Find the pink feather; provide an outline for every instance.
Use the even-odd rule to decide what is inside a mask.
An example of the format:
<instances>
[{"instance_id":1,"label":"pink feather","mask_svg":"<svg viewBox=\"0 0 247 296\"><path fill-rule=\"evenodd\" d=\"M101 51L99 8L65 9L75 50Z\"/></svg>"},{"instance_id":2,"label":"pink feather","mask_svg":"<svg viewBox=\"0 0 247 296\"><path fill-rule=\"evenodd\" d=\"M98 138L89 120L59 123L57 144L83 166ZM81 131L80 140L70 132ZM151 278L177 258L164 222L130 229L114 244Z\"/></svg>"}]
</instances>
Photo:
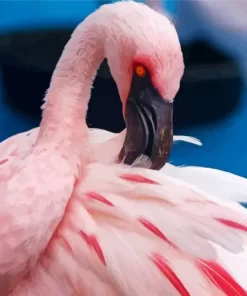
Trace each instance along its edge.
<instances>
[{"instance_id":1,"label":"pink feather","mask_svg":"<svg viewBox=\"0 0 247 296\"><path fill-rule=\"evenodd\" d=\"M152 57L154 65L153 82L171 102L178 89L183 70L182 55L177 35L173 26L167 18L142 4L129 1L104 6L88 17L74 32L62 55L54 72L49 90L46 95L42 122L39 128L15 136L0 144L0 189L1 197L0 220L0 296L81 295L85 296L156 295L246 295L246 284L236 271L245 269L247 257L244 241L246 237L247 217L246 212L234 202L218 200L216 195L210 195L192 186L190 181L184 183L182 176L175 178L176 168L170 167L162 173L140 168L129 167L114 163L124 140L124 133L114 135L105 131L87 130L85 119L92 80L99 64L106 55L123 103L130 84L128 65L132 63L133 54ZM238 262L237 269L232 262Z\"/></svg>"}]
</instances>

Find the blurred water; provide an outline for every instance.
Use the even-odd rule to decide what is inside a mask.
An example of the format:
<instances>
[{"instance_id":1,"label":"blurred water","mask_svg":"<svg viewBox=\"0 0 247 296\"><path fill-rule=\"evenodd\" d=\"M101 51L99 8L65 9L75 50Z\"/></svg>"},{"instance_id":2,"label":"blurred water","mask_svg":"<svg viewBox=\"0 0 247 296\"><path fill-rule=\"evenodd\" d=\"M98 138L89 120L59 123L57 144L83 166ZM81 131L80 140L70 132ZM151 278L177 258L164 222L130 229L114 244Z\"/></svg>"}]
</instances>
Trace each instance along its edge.
<instances>
[{"instance_id":1,"label":"blurred water","mask_svg":"<svg viewBox=\"0 0 247 296\"><path fill-rule=\"evenodd\" d=\"M247 124L247 91L243 91L243 95L242 105L227 119L219 123L187 130L181 130L180 133L197 137L203 141L204 146L199 148L192 145L184 144L178 144L174 145L173 153L171 159L174 164L200 165L222 169L247 177L247 172L246 168L247 160L247 136L245 135ZM97 3L92 1L0 1L0 30L12 30L16 28L61 26L74 25L80 21L97 7ZM32 128L35 123L31 120L26 118L18 112L9 109L3 102L4 91L0 81L0 141L16 133ZM167 5L173 12L176 9L175 2L170 0Z\"/></svg>"},{"instance_id":2,"label":"blurred water","mask_svg":"<svg viewBox=\"0 0 247 296\"><path fill-rule=\"evenodd\" d=\"M74 25L83 20L86 16L97 8L97 1L67 1L47 0L25 1L20 0L14 1L10 1L0 1L0 30L12 30L17 28L22 29L20 28L40 27L63 26Z\"/></svg>"},{"instance_id":3,"label":"blurred water","mask_svg":"<svg viewBox=\"0 0 247 296\"><path fill-rule=\"evenodd\" d=\"M188 144L176 144L173 151L172 160L174 164L183 165L183 164L190 165L196 165L216 168L231 172L242 176L247 177L247 138L246 134L247 122L247 91L243 90L241 104L235 112L231 114L228 118L220 122L206 125L201 127L184 130L180 132L198 138L203 142L203 147L193 147ZM213 101L212 103L212 109L213 107Z\"/></svg>"}]
</instances>

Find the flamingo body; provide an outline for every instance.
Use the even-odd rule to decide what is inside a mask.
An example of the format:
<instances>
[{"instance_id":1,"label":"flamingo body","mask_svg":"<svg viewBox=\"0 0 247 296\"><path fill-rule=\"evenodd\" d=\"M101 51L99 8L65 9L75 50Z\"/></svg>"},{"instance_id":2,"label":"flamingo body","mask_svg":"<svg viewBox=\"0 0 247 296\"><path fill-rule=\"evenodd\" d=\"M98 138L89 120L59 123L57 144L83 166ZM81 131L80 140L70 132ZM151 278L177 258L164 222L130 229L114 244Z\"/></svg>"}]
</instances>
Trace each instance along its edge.
<instances>
[{"instance_id":1,"label":"flamingo body","mask_svg":"<svg viewBox=\"0 0 247 296\"><path fill-rule=\"evenodd\" d=\"M124 115L134 99L140 113L143 99L149 107L153 107L151 98L170 116L174 97L178 89L183 70L183 64L181 50L175 29L168 19L144 5L130 1L105 5L79 25L66 46L55 70L46 96L42 121L40 127L29 132L17 135L0 144L0 195L1 199L0 218L0 296L42 296L46 295L67 296L94 296L103 295L118 296L133 295L137 296L160 295L209 295L247 296L247 287L243 275L247 262L246 247L247 213L236 201L240 195L242 201L246 201L246 180L219 172L213 174L224 183L224 178L232 181L232 190L225 199L221 198L217 186L207 186L201 181L210 179L203 169L199 171L202 177L193 178L194 168L178 168L168 165L161 171L149 170L150 160L157 155L140 155L130 166L116 163L119 152L131 127L119 135L97 130L90 131L85 124L85 120L92 79L102 59L106 56L120 93ZM147 109L142 123L164 123L159 130L152 124L139 132L144 136L149 135L148 141L156 135L163 136L164 128L172 135L171 122L164 121L153 108L154 114L150 117ZM135 98L129 95L134 74L140 74L138 86L147 85Z\"/></svg>"},{"instance_id":2,"label":"flamingo body","mask_svg":"<svg viewBox=\"0 0 247 296\"><path fill-rule=\"evenodd\" d=\"M75 187L64 216L46 249L31 274L24 278L11 295L33 295L40 290L40 296L52 293L56 295L68 295L76 290L79 295L98 295L98 291L104 291L105 295L149 295L155 291L157 295L166 291L175 296L178 288L180 295L195 295L199 293L207 296L210 290L215 295L221 295L214 285L209 282L201 265L192 261L197 257L203 260L217 259L217 263L221 265L239 280L240 284L246 289L244 272L247 256L245 249L241 250L242 238L211 218L215 212L245 226L244 231L247 230L247 218L245 210L231 200L241 198L246 185L245 179L225 173L219 171L218 174L234 182L232 192L222 198L208 182L203 188L203 183L209 179L211 171L205 172L206 168L179 168L169 165L165 166L162 173L141 169L115 165L112 158L112 163L100 164L100 159L88 165L85 172L86 176ZM5 153L1 155L1 180L8 177L7 172L10 164L17 166L19 160L29 154L37 139L38 128L11 138L2 143L1 147ZM111 146L116 134L93 129L89 136L92 151L96 151L98 144ZM146 285L142 285L142 289L136 285L144 276L147 280ZM215 227L210 236L214 243L208 243L209 227ZM175 271L163 266L165 260L174 266ZM185 277L185 269L189 268L194 276ZM218 203L217 212L211 204L212 199ZM136 269L136 275L132 274L133 270L129 267L132 261ZM192 179L192 174L198 176L198 172L202 172L202 178ZM202 193L193 187L197 181L199 188L204 189ZM198 210L206 209L202 216L197 217ZM173 273L182 277L174 282ZM208 191L220 199L206 195ZM187 284L181 288L181 278ZM234 289L241 289L234 281ZM180 263L176 265L173 261L175 257ZM153 261L148 258L154 254ZM131 281L127 280L131 272ZM206 223L200 224L206 218ZM170 209L176 209L173 213ZM208 230L204 230L205 224ZM122 263L121 257L125 258Z\"/></svg>"}]
</instances>

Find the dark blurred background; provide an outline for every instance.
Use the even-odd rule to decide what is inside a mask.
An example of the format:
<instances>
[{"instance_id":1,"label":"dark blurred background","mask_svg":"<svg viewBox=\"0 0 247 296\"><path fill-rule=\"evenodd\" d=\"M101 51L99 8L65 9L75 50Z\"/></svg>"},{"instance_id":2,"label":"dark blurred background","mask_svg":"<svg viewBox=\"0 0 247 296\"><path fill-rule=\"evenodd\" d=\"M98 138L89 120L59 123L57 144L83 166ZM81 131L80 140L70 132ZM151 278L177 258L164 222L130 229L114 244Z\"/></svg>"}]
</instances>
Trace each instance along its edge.
<instances>
[{"instance_id":1,"label":"dark blurred background","mask_svg":"<svg viewBox=\"0 0 247 296\"><path fill-rule=\"evenodd\" d=\"M174 121L176 134L190 135L198 138L205 144L200 148L189 144L181 143L174 145L171 162L178 165L197 165L218 168L247 177L247 137L246 133L247 125L247 94L245 85L247 70L247 26L241 18L247 22L247 9L242 13L245 7L237 5L238 0L223 1L224 5L220 6L214 1L188 0L170 1L159 2L160 8L169 12L178 30L182 45L185 60L186 70L175 103ZM108 1L37 1L0 1L0 141L12 135L39 125L40 117L40 108L44 94L49 85L50 77L63 48L75 26L98 7ZM106 61L103 62L94 83L88 116L88 126L106 129L117 133L124 128L120 102L115 84L110 74ZM247 0L241 0L242 4Z\"/></svg>"}]
</instances>

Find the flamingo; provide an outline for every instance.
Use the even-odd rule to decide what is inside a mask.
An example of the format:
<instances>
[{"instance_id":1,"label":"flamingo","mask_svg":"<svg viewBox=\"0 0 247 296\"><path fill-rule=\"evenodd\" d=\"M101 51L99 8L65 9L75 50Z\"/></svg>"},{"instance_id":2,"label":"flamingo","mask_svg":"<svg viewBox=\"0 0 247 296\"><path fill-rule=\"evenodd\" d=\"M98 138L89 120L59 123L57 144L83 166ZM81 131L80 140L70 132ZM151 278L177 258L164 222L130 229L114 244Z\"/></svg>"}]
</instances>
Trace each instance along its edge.
<instances>
[{"instance_id":1,"label":"flamingo","mask_svg":"<svg viewBox=\"0 0 247 296\"><path fill-rule=\"evenodd\" d=\"M0 189L1 197L0 220L0 296L38 296L49 295L74 296L177 295L230 295L247 296L244 272L247 261L246 246L247 216L244 209L230 197L226 201L209 194L178 176L171 176L179 170L169 166L163 171L157 171L167 162L173 139L172 126L172 103L178 89L184 66L176 30L167 18L143 4L128 1L105 5L90 15L76 28L61 57L54 72L45 100L40 128L14 136L0 144ZM102 131L88 129L85 120L91 85L96 69L106 55L111 71L118 86L127 127L125 131L117 135ZM187 140L178 136L177 140ZM246 185L241 179L241 187Z\"/></svg>"}]
</instances>

